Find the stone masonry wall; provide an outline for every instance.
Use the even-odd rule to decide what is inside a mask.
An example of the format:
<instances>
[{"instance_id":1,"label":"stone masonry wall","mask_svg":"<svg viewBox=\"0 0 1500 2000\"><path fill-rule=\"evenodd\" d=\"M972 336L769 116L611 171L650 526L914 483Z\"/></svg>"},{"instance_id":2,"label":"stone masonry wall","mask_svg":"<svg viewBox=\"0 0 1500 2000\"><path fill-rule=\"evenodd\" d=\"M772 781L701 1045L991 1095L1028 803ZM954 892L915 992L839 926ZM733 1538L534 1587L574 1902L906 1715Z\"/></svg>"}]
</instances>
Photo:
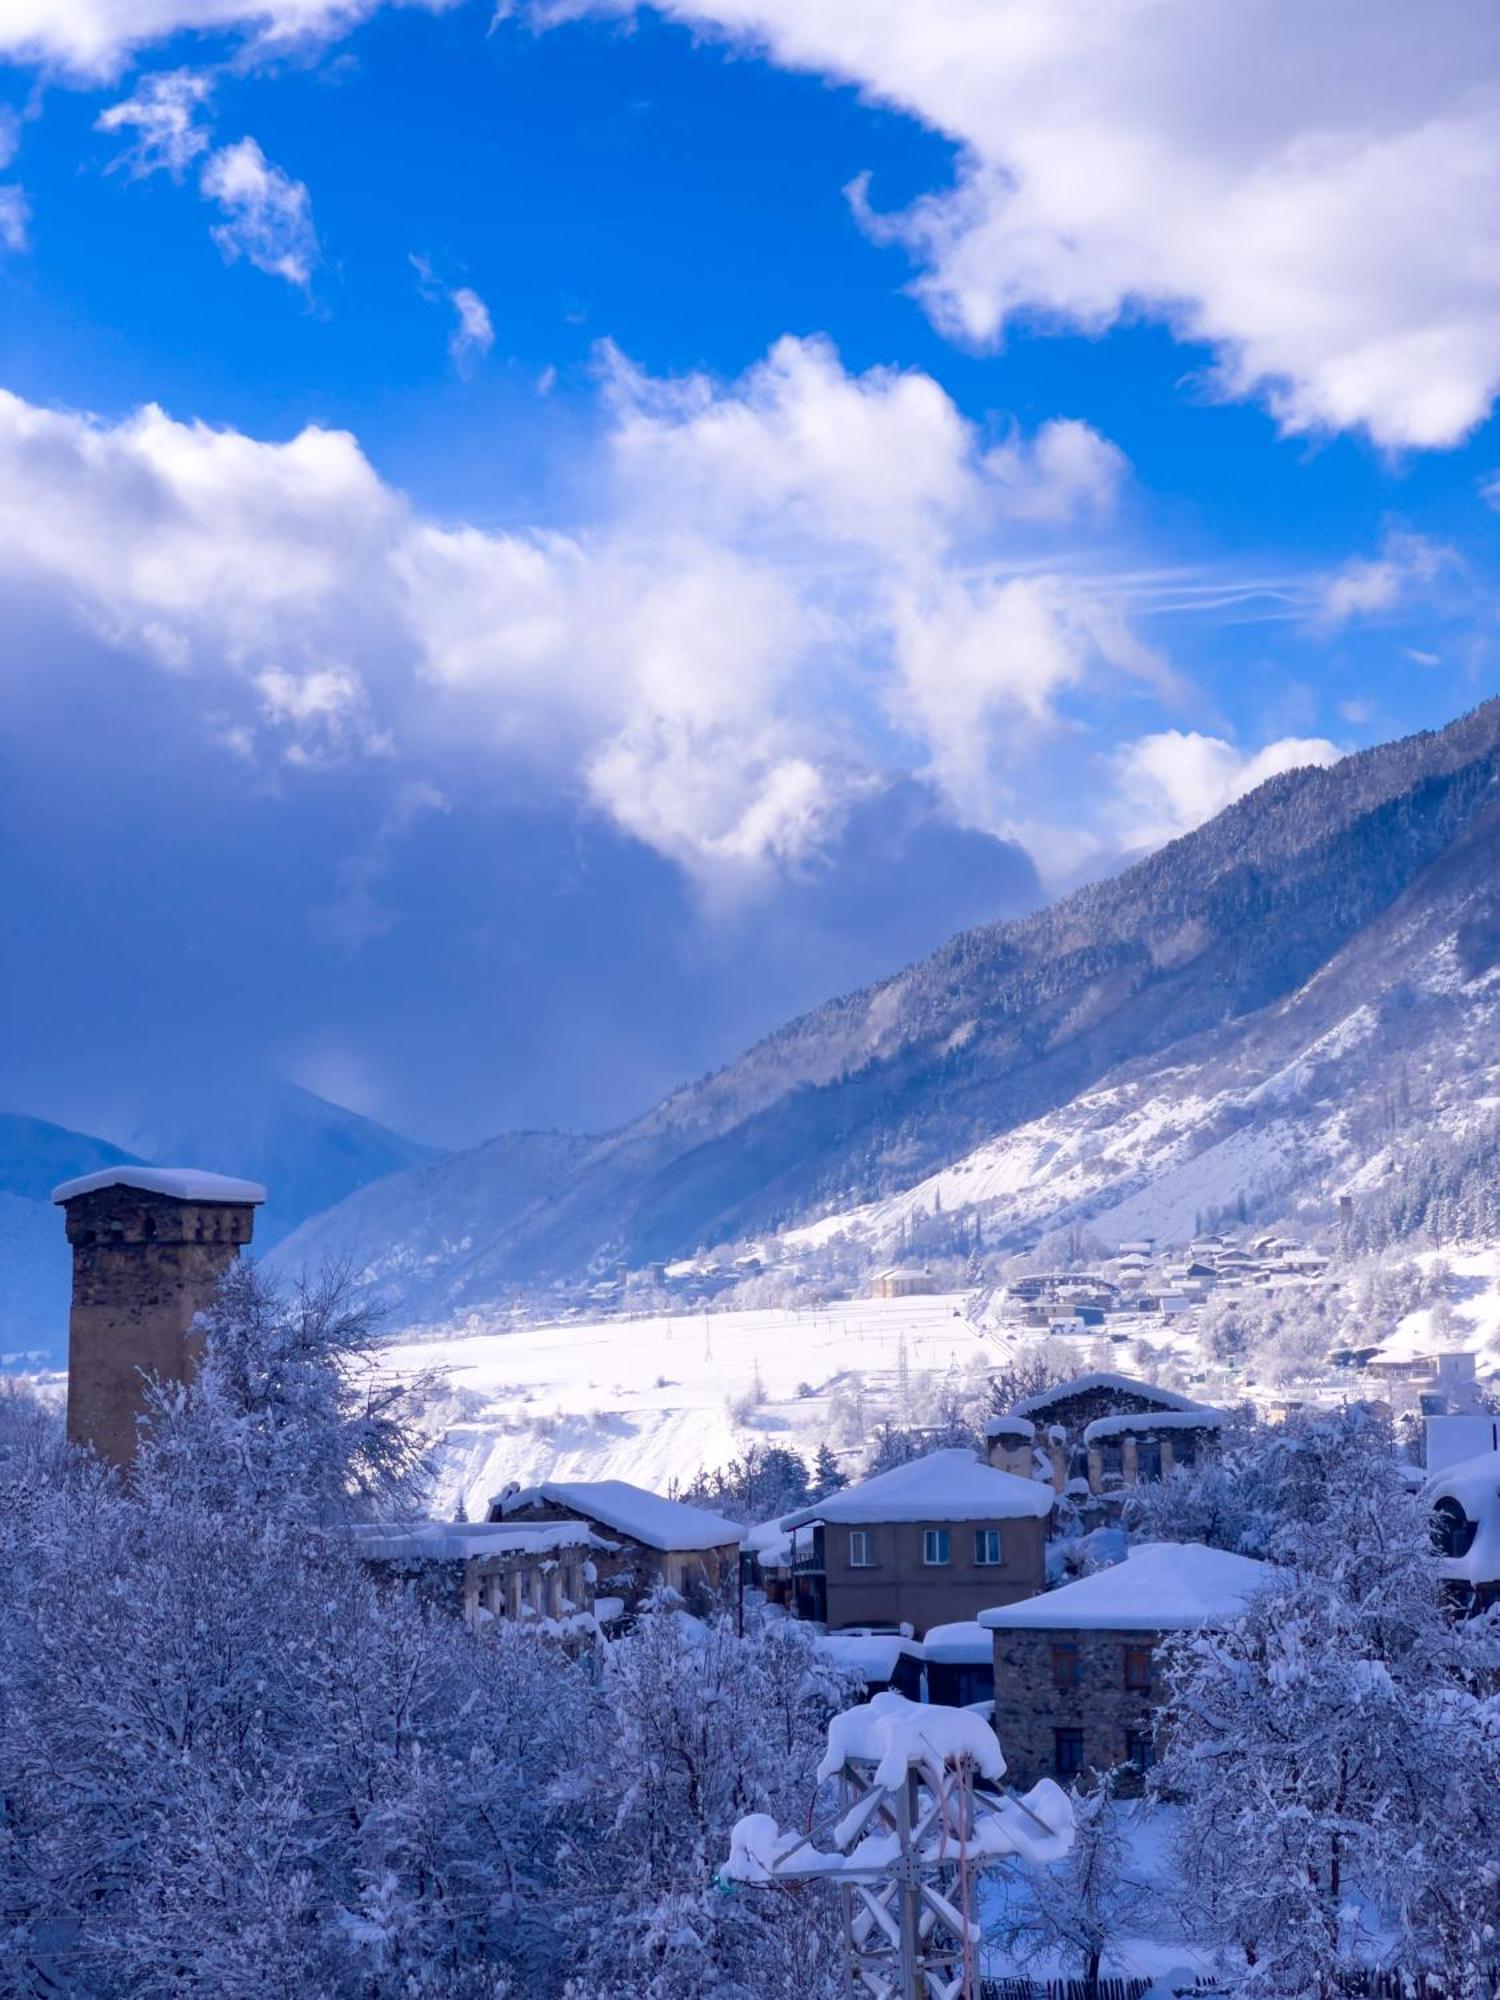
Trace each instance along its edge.
<instances>
[{"instance_id":1,"label":"stone masonry wall","mask_svg":"<svg viewBox=\"0 0 1500 2000\"><path fill-rule=\"evenodd\" d=\"M1126 1650L1155 1649L1161 1634L1136 1631L998 1630L994 1633L995 1685L995 1726L1008 1768L1008 1781L1026 1787L1043 1777L1057 1776L1055 1730L1080 1728L1084 1769L1102 1770L1127 1764L1129 1733L1150 1731L1159 1688L1153 1662L1150 1687L1141 1691L1125 1686ZM1053 1649L1076 1647L1077 1677L1074 1686L1058 1686Z\"/></svg>"},{"instance_id":2,"label":"stone masonry wall","mask_svg":"<svg viewBox=\"0 0 1500 2000\"><path fill-rule=\"evenodd\" d=\"M197 1341L192 1329L195 1315L209 1304L219 1280L252 1234L253 1208L237 1204L184 1202L172 1197L116 1185L77 1197L66 1204L66 1229L75 1257L69 1339L68 1436L115 1464L127 1464L136 1454L146 1375L184 1380L195 1366Z\"/></svg>"}]
</instances>

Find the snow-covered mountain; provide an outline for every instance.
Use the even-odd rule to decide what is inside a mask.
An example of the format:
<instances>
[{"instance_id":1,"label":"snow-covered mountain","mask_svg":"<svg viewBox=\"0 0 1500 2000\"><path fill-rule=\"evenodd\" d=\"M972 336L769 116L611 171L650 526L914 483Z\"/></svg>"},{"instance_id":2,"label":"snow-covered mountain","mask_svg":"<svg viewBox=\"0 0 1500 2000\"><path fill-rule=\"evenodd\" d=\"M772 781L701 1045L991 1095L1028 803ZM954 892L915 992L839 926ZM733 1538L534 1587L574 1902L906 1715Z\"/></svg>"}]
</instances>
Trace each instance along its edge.
<instances>
[{"instance_id":1,"label":"snow-covered mountain","mask_svg":"<svg viewBox=\"0 0 1500 2000\"><path fill-rule=\"evenodd\" d=\"M268 1201L256 1217L256 1247L264 1252L306 1219L336 1205L361 1186L438 1158L435 1152L378 1123L283 1080L262 1075L225 1073L206 1085L196 1078L190 1095L172 1098L160 1093L124 1137L131 1149L154 1162L195 1164L264 1184Z\"/></svg>"},{"instance_id":2,"label":"snow-covered mountain","mask_svg":"<svg viewBox=\"0 0 1500 2000\"><path fill-rule=\"evenodd\" d=\"M364 1118L273 1078L228 1084L197 1098L189 1109L168 1103L131 1128L129 1147L20 1114L0 1114L0 1366L61 1359L65 1351L71 1264L60 1215L50 1202L51 1189L65 1179L126 1161L201 1165L266 1184L273 1197L256 1218L256 1247L268 1248L306 1217L339 1201L362 1184L434 1157L428 1150Z\"/></svg>"},{"instance_id":3,"label":"snow-covered mountain","mask_svg":"<svg viewBox=\"0 0 1500 2000\"><path fill-rule=\"evenodd\" d=\"M981 1204L1016 1243L1068 1217L1110 1215L1118 1228L1187 1233L1195 1211L1243 1192L1270 1203L1377 1181L1402 1144L1401 1120L1462 1123L1491 1089L1492 965L1500 954L1500 700L1443 729L1271 780L1204 826L1123 872L1028 918L970 930L895 978L815 1010L625 1128L594 1142L558 1142L536 1170L493 1177L485 1148L444 1161L439 1181L410 1177L363 1191L289 1241L285 1256L344 1254L377 1277L399 1320L436 1320L595 1270L688 1254L698 1246L850 1219L878 1241L917 1206Z\"/></svg>"}]
</instances>

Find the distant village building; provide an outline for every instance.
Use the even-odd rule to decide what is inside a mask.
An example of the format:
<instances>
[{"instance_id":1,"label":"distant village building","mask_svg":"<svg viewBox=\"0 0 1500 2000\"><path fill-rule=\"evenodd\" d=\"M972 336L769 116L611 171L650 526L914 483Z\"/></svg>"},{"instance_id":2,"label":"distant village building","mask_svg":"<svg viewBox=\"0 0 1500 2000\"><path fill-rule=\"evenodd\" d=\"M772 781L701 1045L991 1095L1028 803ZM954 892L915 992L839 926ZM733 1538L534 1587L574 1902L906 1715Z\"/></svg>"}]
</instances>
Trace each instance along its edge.
<instances>
[{"instance_id":1,"label":"distant village building","mask_svg":"<svg viewBox=\"0 0 1500 2000\"><path fill-rule=\"evenodd\" d=\"M737 1581L739 1552L744 1532L739 1525L720 1516L620 1480L588 1481L548 1481L526 1488L510 1487L491 1499L488 1512L490 1522L581 1521L613 1546L598 1559L599 1592L621 1598L628 1613L658 1586L673 1590L691 1606L703 1606Z\"/></svg>"},{"instance_id":2,"label":"distant village building","mask_svg":"<svg viewBox=\"0 0 1500 2000\"><path fill-rule=\"evenodd\" d=\"M194 1321L211 1302L220 1279L251 1239L255 1208L266 1200L260 1185L194 1169L119 1166L68 1181L54 1190L52 1200L63 1208L73 1256L73 1283L69 1330L67 1436L116 1466L129 1464L138 1449L148 1379L186 1381L196 1368L201 1343Z\"/></svg>"},{"instance_id":3,"label":"distant village building","mask_svg":"<svg viewBox=\"0 0 1500 2000\"><path fill-rule=\"evenodd\" d=\"M913 1267L894 1267L877 1273L872 1282L871 1297L891 1299L933 1294L939 1289L930 1271Z\"/></svg>"},{"instance_id":4,"label":"distant village building","mask_svg":"<svg viewBox=\"0 0 1500 2000\"><path fill-rule=\"evenodd\" d=\"M974 1618L981 1609L1032 1595L1044 1587L1046 1527L1055 1496L1045 1483L994 1469L965 1450L940 1450L837 1492L781 1520L791 1534L795 1602L798 1614L838 1628L909 1626L918 1639L933 1625Z\"/></svg>"},{"instance_id":5,"label":"distant village building","mask_svg":"<svg viewBox=\"0 0 1500 2000\"><path fill-rule=\"evenodd\" d=\"M580 1520L497 1524L427 1520L357 1526L353 1531L361 1560L385 1580L413 1585L424 1600L461 1617L476 1631L504 1620L524 1629L550 1629L564 1637L593 1635L599 1619L617 1615L617 1603L596 1597L597 1562L617 1548Z\"/></svg>"},{"instance_id":6,"label":"distant village building","mask_svg":"<svg viewBox=\"0 0 1500 2000\"><path fill-rule=\"evenodd\" d=\"M1013 1782L1026 1786L1045 1776L1066 1784L1089 1771L1121 1770L1142 1778L1156 1755L1156 1711L1162 1694L1154 1651L1164 1634L1225 1624L1240 1615L1268 1577L1267 1565L1251 1558L1198 1544L1157 1543L1132 1548L1126 1561L1028 1601L981 1612L977 1622L993 1636L994 1718Z\"/></svg>"},{"instance_id":7,"label":"distant village building","mask_svg":"<svg viewBox=\"0 0 1500 2000\"><path fill-rule=\"evenodd\" d=\"M1059 1494L1071 1488L1102 1496L1146 1480L1160 1479L1176 1465L1193 1463L1215 1440L1227 1417L1224 1411L1130 1377L1098 1371L1076 1377L1016 1403L1008 1418L992 1420L985 1433L992 1463L1013 1449L998 1426L1022 1419L1034 1426L1050 1464L1052 1484Z\"/></svg>"},{"instance_id":8,"label":"distant village building","mask_svg":"<svg viewBox=\"0 0 1500 2000\"><path fill-rule=\"evenodd\" d=\"M1028 1478L1035 1476L1035 1425L1024 1416L1004 1415L990 1418L985 1425L986 1456L990 1465L1018 1477Z\"/></svg>"}]
</instances>

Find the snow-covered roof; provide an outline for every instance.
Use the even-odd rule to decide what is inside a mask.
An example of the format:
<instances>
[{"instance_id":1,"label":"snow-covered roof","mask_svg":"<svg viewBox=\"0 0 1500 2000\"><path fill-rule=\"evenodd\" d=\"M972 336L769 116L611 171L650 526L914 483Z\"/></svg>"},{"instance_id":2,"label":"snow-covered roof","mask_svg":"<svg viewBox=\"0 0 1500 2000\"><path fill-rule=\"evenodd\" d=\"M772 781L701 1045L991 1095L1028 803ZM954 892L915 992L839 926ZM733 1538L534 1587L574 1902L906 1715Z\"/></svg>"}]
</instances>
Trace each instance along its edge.
<instances>
[{"instance_id":1,"label":"snow-covered roof","mask_svg":"<svg viewBox=\"0 0 1500 2000\"><path fill-rule=\"evenodd\" d=\"M359 1524L352 1530L361 1554L370 1559L456 1560L515 1553L547 1553L566 1548L607 1548L612 1545L601 1540L584 1521L560 1520L532 1523L458 1522L426 1519L400 1523Z\"/></svg>"},{"instance_id":2,"label":"snow-covered roof","mask_svg":"<svg viewBox=\"0 0 1500 2000\"><path fill-rule=\"evenodd\" d=\"M58 1205L94 1191L119 1186L168 1196L185 1202L257 1205L266 1201L266 1187L256 1183L194 1168L167 1168L124 1164L107 1168L62 1183L53 1190L51 1200Z\"/></svg>"},{"instance_id":3,"label":"snow-covered roof","mask_svg":"<svg viewBox=\"0 0 1500 2000\"><path fill-rule=\"evenodd\" d=\"M703 1509L673 1500L621 1480L549 1481L495 1496L490 1503L505 1516L537 1503L562 1506L659 1551L704 1550L742 1543L744 1531L738 1524Z\"/></svg>"},{"instance_id":4,"label":"snow-covered roof","mask_svg":"<svg viewBox=\"0 0 1500 2000\"><path fill-rule=\"evenodd\" d=\"M1127 1393L1150 1399L1165 1411L1187 1411L1198 1407L1192 1400L1176 1393L1130 1377L1104 1371L1097 1371L1080 1375L1016 1403L1010 1412L1014 1416L1032 1416L1076 1396L1099 1390Z\"/></svg>"},{"instance_id":5,"label":"snow-covered roof","mask_svg":"<svg viewBox=\"0 0 1500 2000\"><path fill-rule=\"evenodd\" d=\"M753 1553L761 1563L773 1566L788 1564L791 1559L791 1534L778 1520L752 1526L744 1531L742 1546Z\"/></svg>"},{"instance_id":6,"label":"snow-covered roof","mask_svg":"<svg viewBox=\"0 0 1500 2000\"><path fill-rule=\"evenodd\" d=\"M1027 1418L1013 1415L993 1416L985 1423L984 1434L987 1439L1010 1437L1031 1441L1035 1436L1035 1427Z\"/></svg>"},{"instance_id":7,"label":"snow-covered roof","mask_svg":"<svg viewBox=\"0 0 1500 2000\"><path fill-rule=\"evenodd\" d=\"M991 1467L963 1448L937 1451L832 1494L782 1519L782 1526L789 1529L815 1522L864 1523L988 1520L1048 1516L1055 1498L1051 1486Z\"/></svg>"},{"instance_id":8,"label":"snow-covered roof","mask_svg":"<svg viewBox=\"0 0 1500 2000\"><path fill-rule=\"evenodd\" d=\"M993 1640L990 1632L976 1621L960 1621L929 1628L920 1648L922 1656L929 1662L939 1664L989 1664L993 1657Z\"/></svg>"},{"instance_id":9,"label":"snow-covered roof","mask_svg":"<svg viewBox=\"0 0 1500 2000\"><path fill-rule=\"evenodd\" d=\"M1148 1428L1152 1430L1194 1430L1219 1428L1228 1420L1226 1411L1205 1406L1181 1410L1126 1413L1097 1419L1086 1426L1083 1435L1086 1444Z\"/></svg>"},{"instance_id":10,"label":"snow-covered roof","mask_svg":"<svg viewBox=\"0 0 1500 2000\"><path fill-rule=\"evenodd\" d=\"M979 1613L979 1623L991 1630L1104 1630L1141 1631L1192 1629L1233 1619L1243 1612L1250 1598L1271 1579L1270 1566L1256 1559L1195 1543L1153 1543L1131 1548L1125 1561L1028 1600Z\"/></svg>"},{"instance_id":11,"label":"snow-covered roof","mask_svg":"<svg viewBox=\"0 0 1500 2000\"><path fill-rule=\"evenodd\" d=\"M1446 1467L1426 1483L1421 1497L1431 1506L1444 1499L1455 1501L1478 1529L1465 1556L1444 1558L1440 1566L1445 1575L1475 1583L1500 1581L1500 1451L1489 1451Z\"/></svg>"},{"instance_id":12,"label":"snow-covered roof","mask_svg":"<svg viewBox=\"0 0 1500 2000\"><path fill-rule=\"evenodd\" d=\"M907 1279L929 1281L932 1275L926 1268L911 1266L894 1266L882 1270L876 1273L877 1280Z\"/></svg>"},{"instance_id":13,"label":"snow-covered roof","mask_svg":"<svg viewBox=\"0 0 1500 2000\"><path fill-rule=\"evenodd\" d=\"M820 1650L837 1665L869 1682L889 1682L895 1674L903 1654L919 1660L923 1651L919 1644L898 1634L853 1632L845 1633L836 1632L820 1635L817 1641Z\"/></svg>"}]
</instances>

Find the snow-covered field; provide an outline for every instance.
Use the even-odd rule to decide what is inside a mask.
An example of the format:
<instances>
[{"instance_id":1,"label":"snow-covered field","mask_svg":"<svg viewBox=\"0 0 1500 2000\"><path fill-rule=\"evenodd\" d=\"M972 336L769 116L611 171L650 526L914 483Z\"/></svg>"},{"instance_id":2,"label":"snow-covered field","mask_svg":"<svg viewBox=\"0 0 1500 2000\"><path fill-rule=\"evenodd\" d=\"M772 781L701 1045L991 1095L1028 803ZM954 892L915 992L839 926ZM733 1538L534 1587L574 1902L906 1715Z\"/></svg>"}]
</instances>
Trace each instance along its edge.
<instances>
[{"instance_id":1,"label":"snow-covered field","mask_svg":"<svg viewBox=\"0 0 1500 2000\"><path fill-rule=\"evenodd\" d=\"M733 1458L753 1443L790 1446L810 1457L824 1440L839 1449L846 1420L862 1415L860 1429L848 1422L851 1446L886 1416L898 1421L916 1414L938 1377L969 1377L1002 1361L1009 1345L966 1319L967 1294L896 1300L850 1300L813 1311L768 1310L541 1325L500 1331L428 1336L390 1346L385 1357L403 1379L432 1372L440 1385L429 1406L429 1425L440 1438L434 1508L447 1514L461 1498L472 1517L506 1481L548 1477L624 1478L663 1492Z\"/></svg>"}]
</instances>

